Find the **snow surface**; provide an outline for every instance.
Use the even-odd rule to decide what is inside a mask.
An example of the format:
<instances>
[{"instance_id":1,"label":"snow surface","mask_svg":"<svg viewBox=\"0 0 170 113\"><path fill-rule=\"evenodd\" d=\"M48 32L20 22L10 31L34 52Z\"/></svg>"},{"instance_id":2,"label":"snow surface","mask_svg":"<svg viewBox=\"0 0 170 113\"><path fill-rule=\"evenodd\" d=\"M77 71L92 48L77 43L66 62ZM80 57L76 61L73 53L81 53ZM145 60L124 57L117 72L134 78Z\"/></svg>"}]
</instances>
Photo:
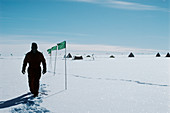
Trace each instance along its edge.
<instances>
[{"instance_id":1,"label":"snow surface","mask_svg":"<svg viewBox=\"0 0 170 113\"><path fill-rule=\"evenodd\" d=\"M101 55L95 56L95 61L91 58L86 58L84 54L84 60L77 60L67 59L68 88L66 91L64 88L64 62L63 55L58 56L56 70L56 74L53 73L54 69L54 56L50 64L50 57L46 55L48 71L45 75L42 75L39 92L40 91L39 97L33 98L29 91L27 79L27 74L23 75L21 72L22 61L24 56L20 57L10 56L12 57L6 57L0 56L0 113L6 113L10 112L14 113L18 112L23 113L30 113L34 112L41 113L47 112L58 113L170 113L170 94L169 90L170 86L169 78L170 74L169 67L170 69L170 58L160 57L162 58L157 58L153 55L135 55L135 58L128 58L127 55L113 55L117 58L109 58L109 55Z\"/></svg>"}]
</instances>

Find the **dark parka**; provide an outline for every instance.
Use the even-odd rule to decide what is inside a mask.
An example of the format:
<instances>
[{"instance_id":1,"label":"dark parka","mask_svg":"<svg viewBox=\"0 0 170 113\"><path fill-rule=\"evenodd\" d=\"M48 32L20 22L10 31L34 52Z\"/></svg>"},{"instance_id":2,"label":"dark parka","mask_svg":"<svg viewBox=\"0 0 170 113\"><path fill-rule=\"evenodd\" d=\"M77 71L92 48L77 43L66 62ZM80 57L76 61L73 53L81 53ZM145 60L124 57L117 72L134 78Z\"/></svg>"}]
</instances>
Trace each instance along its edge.
<instances>
[{"instance_id":1,"label":"dark parka","mask_svg":"<svg viewBox=\"0 0 170 113\"><path fill-rule=\"evenodd\" d=\"M25 69L27 65L28 62L29 66L27 72L28 70L28 77L30 90L33 95L34 93L34 96L38 96L39 85L39 81L41 76L41 68L40 66L42 62L43 68L43 74L46 73L46 62L44 57L42 53L40 53L37 49L36 52L32 52L34 51L32 49L31 51L27 53L23 62L22 72L23 70L25 74Z\"/></svg>"}]
</instances>

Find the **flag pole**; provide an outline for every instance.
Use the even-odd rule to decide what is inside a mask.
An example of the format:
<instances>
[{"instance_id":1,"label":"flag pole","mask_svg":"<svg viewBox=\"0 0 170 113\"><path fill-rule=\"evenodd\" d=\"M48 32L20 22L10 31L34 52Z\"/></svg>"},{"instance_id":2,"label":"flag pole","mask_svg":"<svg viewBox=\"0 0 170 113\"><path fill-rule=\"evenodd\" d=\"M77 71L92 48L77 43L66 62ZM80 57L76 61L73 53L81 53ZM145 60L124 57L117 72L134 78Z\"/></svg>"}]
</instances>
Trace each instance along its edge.
<instances>
[{"instance_id":1,"label":"flag pole","mask_svg":"<svg viewBox=\"0 0 170 113\"><path fill-rule=\"evenodd\" d=\"M66 60L66 47L65 49L65 90L67 90L67 73Z\"/></svg>"},{"instance_id":2,"label":"flag pole","mask_svg":"<svg viewBox=\"0 0 170 113\"><path fill-rule=\"evenodd\" d=\"M49 65L52 70L52 51L50 55L50 60Z\"/></svg>"},{"instance_id":3,"label":"flag pole","mask_svg":"<svg viewBox=\"0 0 170 113\"><path fill-rule=\"evenodd\" d=\"M54 69L54 74L55 76L56 65L57 53L57 48L56 50L55 60ZM58 49L58 46L57 47Z\"/></svg>"}]
</instances>

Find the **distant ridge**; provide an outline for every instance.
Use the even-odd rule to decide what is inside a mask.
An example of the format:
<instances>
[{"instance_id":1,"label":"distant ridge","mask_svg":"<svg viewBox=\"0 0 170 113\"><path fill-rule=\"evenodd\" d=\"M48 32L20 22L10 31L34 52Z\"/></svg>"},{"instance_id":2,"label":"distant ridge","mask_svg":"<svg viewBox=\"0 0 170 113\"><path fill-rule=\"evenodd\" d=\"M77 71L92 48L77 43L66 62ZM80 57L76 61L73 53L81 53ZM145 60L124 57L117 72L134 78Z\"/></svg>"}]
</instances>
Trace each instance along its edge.
<instances>
[{"instance_id":1,"label":"distant ridge","mask_svg":"<svg viewBox=\"0 0 170 113\"><path fill-rule=\"evenodd\" d=\"M166 56L167 51L165 50L146 49L135 48L125 47L118 46L102 45L95 45L71 44L67 44L67 53L73 53L71 52L78 53L83 53L92 54L96 53L105 54L109 53L108 54L112 53L117 54L130 54L128 53L133 52L135 54L155 54L159 51L161 54L165 54ZM26 52L30 51L30 44L32 43L27 43L29 44L1 44L0 47L0 51L1 57L4 56L10 56L10 54L13 54L15 56L21 56L25 55ZM54 43L50 43L52 44L46 43L48 44L42 43L38 43L39 47L39 51L40 51L44 54L48 56L47 51L48 48L56 44ZM61 52L62 54L62 51Z\"/></svg>"}]
</instances>

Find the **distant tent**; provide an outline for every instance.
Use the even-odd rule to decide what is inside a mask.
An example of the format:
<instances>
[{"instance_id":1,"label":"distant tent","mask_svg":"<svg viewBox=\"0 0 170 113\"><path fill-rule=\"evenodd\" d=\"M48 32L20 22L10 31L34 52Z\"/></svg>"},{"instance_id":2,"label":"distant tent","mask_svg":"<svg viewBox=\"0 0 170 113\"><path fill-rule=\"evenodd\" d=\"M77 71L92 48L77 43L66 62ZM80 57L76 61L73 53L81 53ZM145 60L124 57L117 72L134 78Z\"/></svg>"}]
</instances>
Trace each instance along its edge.
<instances>
[{"instance_id":1,"label":"distant tent","mask_svg":"<svg viewBox=\"0 0 170 113\"><path fill-rule=\"evenodd\" d=\"M160 53L158 53L157 52L156 57L161 57Z\"/></svg>"},{"instance_id":2,"label":"distant tent","mask_svg":"<svg viewBox=\"0 0 170 113\"><path fill-rule=\"evenodd\" d=\"M167 55L164 57L170 57L170 54L168 52Z\"/></svg>"},{"instance_id":3,"label":"distant tent","mask_svg":"<svg viewBox=\"0 0 170 113\"><path fill-rule=\"evenodd\" d=\"M81 55L78 55L74 56L73 60L83 60L83 57Z\"/></svg>"},{"instance_id":4,"label":"distant tent","mask_svg":"<svg viewBox=\"0 0 170 113\"><path fill-rule=\"evenodd\" d=\"M85 56L88 57L92 57L89 55Z\"/></svg>"},{"instance_id":5,"label":"distant tent","mask_svg":"<svg viewBox=\"0 0 170 113\"><path fill-rule=\"evenodd\" d=\"M128 57L135 57L133 53L131 52Z\"/></svg>"},{"instance_id":6,"label":"distant tent","mask_svg":"<svg viewBox=\"0 0 170 113\"><path fill-rule=\"evenodd\" d=\"M72 58L72 55L69 53L66 58Z\"/></svg>"},{"instance_id":7,"label":"distant tent","mask_svg":"<svg viewBox=\"0 0 170 113\"><path fill-rule=\"evenodd\" d=\"M111 55L110 58L115 58L115 56Z\"/></svg>"}]
</instances>

